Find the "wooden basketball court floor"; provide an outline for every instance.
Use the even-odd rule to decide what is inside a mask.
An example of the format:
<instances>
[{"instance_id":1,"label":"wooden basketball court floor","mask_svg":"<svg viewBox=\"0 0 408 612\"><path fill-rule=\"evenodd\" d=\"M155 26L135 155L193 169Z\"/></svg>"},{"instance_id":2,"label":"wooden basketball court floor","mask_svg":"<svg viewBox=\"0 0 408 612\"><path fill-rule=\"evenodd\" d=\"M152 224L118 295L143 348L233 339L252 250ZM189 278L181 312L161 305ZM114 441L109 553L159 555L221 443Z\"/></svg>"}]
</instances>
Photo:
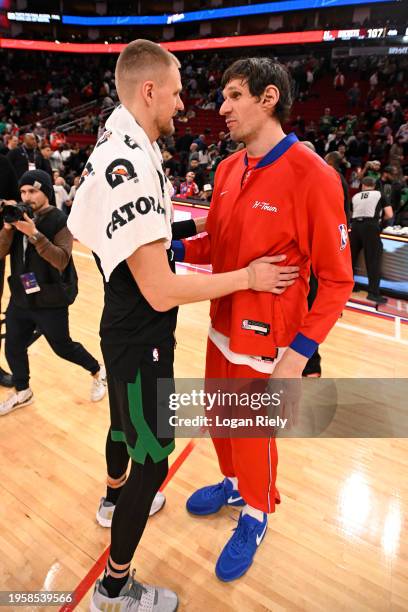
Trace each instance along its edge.
<instances>
[{"instance_id":1,"label":"wooden basketball court floor","mask_svg":"<svg viewBox=\"0 0 408 612\"><path fill-rule=\"evenodd\" d=\"M237 519L237 510L224 509L216 516L195 519L185 512L185 500L198 486L219 481L220 477L211 443L207 440L177 440L171 476L165 488L167 503L162 512L151 518L134 560L138 579L172 588L179 594L181 611L271 611L294 610L402 612L408 610L408 442L404 439L325 439L280 439L278 483L283 502L270 518L268 534L246 576L231 584L222 584L214 576L214 564ZM89 399L90 377L77 367L56 357L42 338L29 349L35 403L0 419L0 591L43 590L76 592L80 600L75 609L87 610L93 581L103 569L104 554L109 542L109 531L96 525L95 511L105 488L104 442L108 425L108 399L92 405ZM407 346L393 339L393 322L347 310L321 349L325 377L408 377ZM101 279L87 250L75 244L75 259L80 280L80 294L70 310L71 335L100 357L98 326L102 302ZM181 306L177 336L176 377L199 377L203 376L208 315L208 303ZM408 326L402 326L401 338L408 341ZM0 389L1 400L8 390Z\"/></svg>"}]
</instances>

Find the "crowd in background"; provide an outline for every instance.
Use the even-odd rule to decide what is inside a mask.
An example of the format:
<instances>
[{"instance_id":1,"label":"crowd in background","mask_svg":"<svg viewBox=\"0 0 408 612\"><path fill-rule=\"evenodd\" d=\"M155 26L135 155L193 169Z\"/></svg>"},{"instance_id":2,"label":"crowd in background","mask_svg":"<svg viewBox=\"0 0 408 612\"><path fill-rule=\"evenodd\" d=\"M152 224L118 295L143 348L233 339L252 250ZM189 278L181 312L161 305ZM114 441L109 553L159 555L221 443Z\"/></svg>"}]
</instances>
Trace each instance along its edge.
<instances>
[{"instance_id":1,"label":"crowd in background","mask_svg":"<svg viewBox=\"0 0 408 612\"><path fill-rule=\"evenodd\" d=\"M294 98L297 102L297 113L286 127L288 131L294 131L300 139L312 142L318 154L323 157L329 152L337 152L338 169L344 176L352 193L358 190L364 175L374 176L395 211L393 222L408 226L407 164L408 160L408 95L406 85L408 58L367 57L348 59L331 66L326 58L310 55L297 58L287 58L285 63L292 77ZM76 69L76 62L84 63L82 58L43 54L41 65L45 63L47 77L43 83L38 78L36 90L31 87L36 70L27 71L17 63L12 73L13 61L19 54L12 54L0 69L0 153L7 155L18 173L20 162L35 150L37 165L52 174L59 208L69 213L82 170L93 146L81 147L54 128L70 118L74 101L80 104L95 100L95 107L81 119L77 131L83 134L94 134L97 139L103 134L106 117L117 102L113 70L114 58L91 59L81 71ZM161 142L165 170L173 185L175 197L188 197L210 201L216 168L221 160L243 147L242 143L232 141L225 131L207 127L198 134L194 129L196 114L206 112L215 115L223 101L220 82L223 71L234 58L214 53L195 57L186 54L181 58L185 109L176 119L176 133ZM328 107L317 85L321 79L344 100L344 112L338 115ZM322 112L319 119L310 119L302 109L302 103L312 99ZM21 87L25 83L27 92L19 95L7 83L16 83L16 77Z\"/></svg>"}]
</instances>

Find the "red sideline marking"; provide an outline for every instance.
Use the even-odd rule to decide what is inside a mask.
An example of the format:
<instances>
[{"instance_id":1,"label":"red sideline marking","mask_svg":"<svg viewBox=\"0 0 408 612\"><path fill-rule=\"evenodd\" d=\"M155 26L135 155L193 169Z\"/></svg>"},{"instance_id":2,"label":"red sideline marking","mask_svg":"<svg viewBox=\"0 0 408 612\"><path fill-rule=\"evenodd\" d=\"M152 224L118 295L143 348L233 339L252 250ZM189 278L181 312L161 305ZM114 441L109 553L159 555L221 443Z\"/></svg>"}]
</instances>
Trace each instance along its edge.
<instances>
[{"instance_id":1,"label":"red sideline marking","mask_svg":"<svg viewBox=\"0 0 408 612\"><path fill-rule=\"evenodd\" d=\"M60 607L59 612L69 612L75 609L75 608L80 602L101 573L106 565L110 548L108 547L94 564L87 574L72 593L73 598L73 602ZM190 440L186 446L169 468L168 475L159 490L163 490L167 485L195 447L195 440Z\"/></svg>"}]
</instances>

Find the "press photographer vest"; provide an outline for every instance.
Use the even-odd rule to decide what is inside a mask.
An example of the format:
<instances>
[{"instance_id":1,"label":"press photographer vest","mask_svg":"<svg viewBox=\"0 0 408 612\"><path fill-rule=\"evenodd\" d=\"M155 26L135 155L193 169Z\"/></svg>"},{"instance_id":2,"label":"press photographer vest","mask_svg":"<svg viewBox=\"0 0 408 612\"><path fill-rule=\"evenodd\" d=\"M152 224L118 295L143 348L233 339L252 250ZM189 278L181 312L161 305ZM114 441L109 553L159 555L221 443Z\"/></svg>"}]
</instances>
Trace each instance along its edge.
<instances>
[{"instance_id":1,"label":"press photographer vest","mask_svg":"<svg viewBox=\"0 0 408 612\"><path fill-rule=\"evenodd\" d=\"M10 251L10 259L11 275L8 279L12 302L17 306L28 309L65 307L73 303L78 292L78 280L73 261L71 256L65 269L61 272L49 263L38 254L34 245L27 241L26 248L24 246L24 234L16 230ZM66 226L66 217L59 209L53 208L36 219L36 228L52 242L56 234ZM20 275L29 272L34 273L41 291L26 295Z\"/></svg>"}]
</instances>

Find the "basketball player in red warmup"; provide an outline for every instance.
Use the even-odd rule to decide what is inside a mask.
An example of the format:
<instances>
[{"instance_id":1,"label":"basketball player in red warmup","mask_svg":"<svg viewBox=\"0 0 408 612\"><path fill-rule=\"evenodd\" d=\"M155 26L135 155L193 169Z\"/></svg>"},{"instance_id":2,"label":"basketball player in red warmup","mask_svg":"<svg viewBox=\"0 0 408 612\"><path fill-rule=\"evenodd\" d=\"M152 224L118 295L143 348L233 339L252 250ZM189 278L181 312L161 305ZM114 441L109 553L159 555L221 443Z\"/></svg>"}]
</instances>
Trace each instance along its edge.
<instances>
[{"instance_id":1,"label":"basketball player in red warmup","mask_svg":"<svg viewBox=\"0 0 408 612\"><path fill-rule=\"evenodd\" d=\"M285 265L300 265L299 280L280 294L243 291L211 301L211 322L207 349L206 378L300 378L307 361L335 324L353 288L353 279L341 183L337 173L317 155L299 143L294 134L285 135L281 125L287 120L292 103L289 76L284 67L268 58L249 58L237 61L224 72L222 83L224 99L221 110L233 140L246 143L246 149L233 154L220 164L216 173L213 197L206 225L207 236L182 243L180 258L191 263L212 263L214 274L239 269L253 259L265 255L286 254ZM216 512L224 505L243 506L237 528L221 553L216 565L216 575L223 581L235 580L246 572L267 529L267 515L273 512L280 496L276 488L277 452L275 438L219 439L213 438L224 481L199 489L187 500L187 509L194 515L206 515ZM318 293L312 308L308 313L307 300L310 266L318 280Z\"/></svg>"}]
</instances>

